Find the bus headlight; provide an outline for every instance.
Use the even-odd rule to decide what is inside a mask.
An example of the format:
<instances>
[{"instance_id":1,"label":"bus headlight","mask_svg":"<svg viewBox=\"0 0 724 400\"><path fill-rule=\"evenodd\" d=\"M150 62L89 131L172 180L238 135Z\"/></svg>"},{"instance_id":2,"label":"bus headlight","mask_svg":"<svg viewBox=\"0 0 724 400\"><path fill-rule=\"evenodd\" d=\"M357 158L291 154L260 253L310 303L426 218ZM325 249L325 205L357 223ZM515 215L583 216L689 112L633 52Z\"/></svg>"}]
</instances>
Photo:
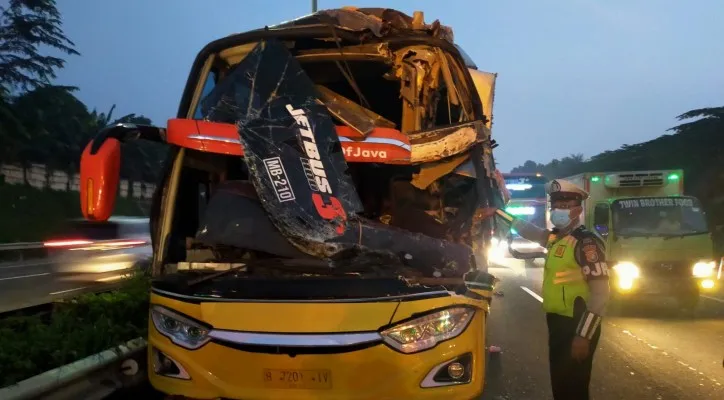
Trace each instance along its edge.
<instances>
[{"instance_id":1,"label":"bus headlight","mask_svg":"<svg viewBox=\"0 0 724 400\"><path fill-rule=\"evenodd\" d=\"M434 347L440 342L457 337L465 330L473 318L475 312L473 308L462 306L455 306L398 324L380 333L386 344L403 353L408 354L419 352Z\"/></svg>"},{"instance_id":2,"label":"bus headlight","mask_svg":"<svg viewBox=\"0 0 724 400\"><path fill-rule=\"evenodd\" d=\"M714 274L714 270L716 266L714 261L710 261L708 262L704 261L700 261L695 264L692 271L694 277L700 278L704 278L712 276Z\"/></svg>"},{"instance_id":3,"label":"bus headlight","mask_svg":"<svg viewBox=\"0 0 724 400\"><path fill-rule=\"evenodd\" d=\"M190 350L194 350L200 348L210 340L208 333L208 328L186 317L159 305L151 305L151 317L155 327L160 333L170 339L173 343Z\"/></svg>"}]
</instances>

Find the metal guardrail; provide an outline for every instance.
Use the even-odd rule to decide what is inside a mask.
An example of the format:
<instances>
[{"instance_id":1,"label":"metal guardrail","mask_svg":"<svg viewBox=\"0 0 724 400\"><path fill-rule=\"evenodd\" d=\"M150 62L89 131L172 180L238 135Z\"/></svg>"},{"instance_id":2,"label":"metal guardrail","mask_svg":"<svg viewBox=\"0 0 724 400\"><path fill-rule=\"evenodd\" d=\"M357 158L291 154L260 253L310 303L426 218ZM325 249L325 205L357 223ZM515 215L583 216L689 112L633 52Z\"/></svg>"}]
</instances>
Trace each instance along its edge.
<instances>
[{"instance_id":1,"label":"metal guardrail","mask_svg":"<svg viewBox=\"0 0 724 400\"><path fill-rule=\"evenodd\" d=\"M8 243L0 244L0 264L10 262L22 262L27 260L43 258L47 257L48 253L48 250L42 242L18 242L14 243Z\"/></svg>"},{"instance_id":2,"label":"metal guardrail","mask_svg":"<svg viewBox=\"0 0 724 400\"><path fill-rule=\"evenodd\" d=\"M10 386L0 389L0 399L9 400L43 399L64 400L100 400L121 389L131 387L143 382L146 378L146 341L142 338L138 338L113 348L77 361L40 374Z\"/></svg>"},{"instance_id":3,"label":"metal guardrail","mask_svg":"<svg viewBox=\"0 0 724 400\"><path fill-rule=\"evenodd\" d=\"M18 242L16 243L10 243L0 244L0 251L16 250L20 250L35 249L44 248L44 242Z\"/></svg>"}]
</instances>

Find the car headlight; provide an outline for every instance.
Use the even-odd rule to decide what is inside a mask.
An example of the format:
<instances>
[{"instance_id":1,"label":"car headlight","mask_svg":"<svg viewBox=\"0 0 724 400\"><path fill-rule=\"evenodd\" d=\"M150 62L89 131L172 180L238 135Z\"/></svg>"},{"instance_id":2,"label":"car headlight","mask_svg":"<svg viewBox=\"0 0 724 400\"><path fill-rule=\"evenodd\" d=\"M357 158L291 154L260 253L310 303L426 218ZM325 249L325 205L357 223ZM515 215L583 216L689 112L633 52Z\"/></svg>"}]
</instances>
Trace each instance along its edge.
<instances>
[{"instance_id":1,"label":"car headlight","mask_svg":"<svg viewBox=\"0 0 724 400\"><path fill-rule=\"evenodd\" d=\"M624 279L634 279L639 277L640 273L639 269L634 263L630 262L620 262L613 267L616 272L618 276Z\"/></svg>"},{"instance_id":2,"label":"car headlight","mask_svg":"<svg viewBox=\"0 0 724 400\"><path fill-rule=\"evenodd\" d=\"M401 323L381 332L382 337L386 344L403 353L409 354L429 349L441 342L458 336L467 328L476 311L470 307L452 307Z\"/></svg>"},{"instance_id":3,"label":"car headlight","mask_svg":"<svg viewBox=\"0 0 724 400\"><path fill-rule=\"evenodd\" d=\"M163 335L167 337L174 343L182 347L193 350L199 348L208 342L210 338L208 335L209 329L201 324L192 320L189 318L161 306L153 305L151 308L151 315L155 328Z\"/></svg>"},{"instance_id":4,"label":"car headlight","mask_svg":"<svg viewBox=\"0 0 724 400\"><path fill-rule=\"evenodd\" d=\"M696 277L703 278L712 276L714 272L716 266L714 261L705 262L707 261L702 261L696 263L693 267L693 276Z\"/></svg>"}]
</instances>

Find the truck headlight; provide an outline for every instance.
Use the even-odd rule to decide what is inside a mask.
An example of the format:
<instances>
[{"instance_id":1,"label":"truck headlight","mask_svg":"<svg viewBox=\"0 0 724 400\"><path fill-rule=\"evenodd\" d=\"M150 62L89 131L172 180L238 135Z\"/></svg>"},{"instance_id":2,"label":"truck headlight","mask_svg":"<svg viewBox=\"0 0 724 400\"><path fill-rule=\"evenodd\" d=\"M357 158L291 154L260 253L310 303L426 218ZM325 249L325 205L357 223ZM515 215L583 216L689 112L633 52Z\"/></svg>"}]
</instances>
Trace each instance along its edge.
<instances>
[{"instance_id":1,"label":"truck headlight","mask_svg":"<svg viewBox=\"0 0 724 400\"><path fill-rule=\"evenodd\" d=\"M205 326L167 308L154 304L151 308L151 315L155 328L163 335L167 337L174 343L182 347L192 350L198 349L210 340L208 335L209 329Z\"/></svg>"},{"instance_id":2,"label":"truck headlight","mask_svg":"<svg viewBox=\"0 0 724 400\"><path fill-rule=\"evenodd\" d=\"M400 352L408 354L418 352L432 348L441 342L458 336L467 328L476 311L470 307L459 306L449 308L407 321L403 322L381 332L384 342Z\"/></svg>"},{"instance_id":3,"label":"truck headlight","mask_svg":"<svg viewBox=\"0 0 724 400\"><path fill-rule=\"evenodd\" d=\"M692 271L694 277L703 278L709 277L714 274L714 270L716 266L714 261L710 261L708 262L704 261L700 261L695 264Z\"/></svg>"},{"instance_id":4,"label":"truck headlight","mask_svg":"<svg viewBox=\"0 0 724 400\"><path fill-rule=\"evenodd\" d=\"M632 280L638 278L640 274L639 268L634 263L623 261L625 262L620 262L616 264L613 268L619 277L622 279Z\"/></svg>"}]
</instances>

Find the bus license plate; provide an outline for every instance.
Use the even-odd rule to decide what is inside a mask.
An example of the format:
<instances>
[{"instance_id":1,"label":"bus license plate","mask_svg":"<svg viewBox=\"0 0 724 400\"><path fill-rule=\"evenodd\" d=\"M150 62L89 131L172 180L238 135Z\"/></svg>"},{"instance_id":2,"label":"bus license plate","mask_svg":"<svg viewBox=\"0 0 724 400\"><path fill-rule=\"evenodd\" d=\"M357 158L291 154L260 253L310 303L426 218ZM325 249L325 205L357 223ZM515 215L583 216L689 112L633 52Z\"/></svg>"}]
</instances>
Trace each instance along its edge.
<instances>
[{"instance_id":1,"label":"bus license plate","mask_svg":"<svg viewBox=\"0 0 724 400\"><path fill-rule=\"evenodd\" d=\"M281 389L316 389L320 390L332 388L332 379L330 370L323 369L307 370L285 369L263 369L263 380L266 387Z\"/></svg>"}]
</instances>

